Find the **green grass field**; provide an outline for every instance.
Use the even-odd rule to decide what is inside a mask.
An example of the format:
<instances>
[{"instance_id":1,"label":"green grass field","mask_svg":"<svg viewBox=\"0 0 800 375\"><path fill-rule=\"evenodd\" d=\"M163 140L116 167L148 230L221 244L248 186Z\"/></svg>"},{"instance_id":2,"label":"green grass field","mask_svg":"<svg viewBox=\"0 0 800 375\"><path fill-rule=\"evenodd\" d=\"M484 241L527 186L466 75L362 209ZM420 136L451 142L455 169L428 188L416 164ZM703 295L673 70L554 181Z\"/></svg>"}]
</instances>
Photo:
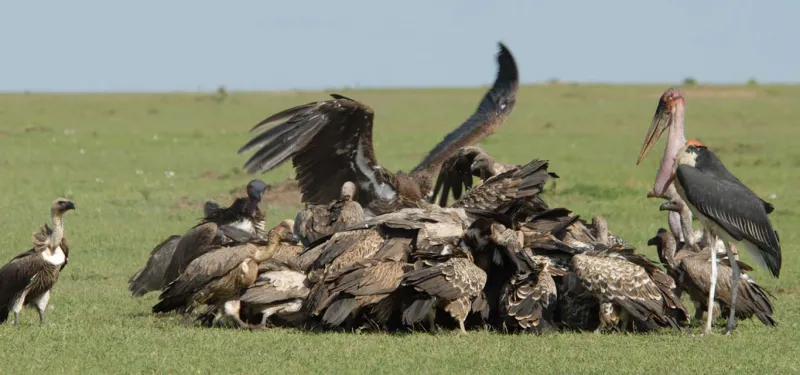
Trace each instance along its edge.
<instances>
[{"instance_id":1,"label":"green grass field","mask_svg":"<svg viewBox=\"0 0 800 375\"><path fill-rule=\"evenodd\" d=\"M413 373L647 373L654 372L797 373L800 367L795 351L800 339L800 261L797 252L800 198L794 195L800 186L800 149L796 145L800 132L800 87L756 86L699 87L687 88L687 137L700 139L714 150L733 173L777 208L771 217L782 240L784 258L780 280L773 279L762 269L752 275L775 295L777 329L768 328L755 321L741 322L735 335L691 336L664 332L650 335L590 334L504 335L486 332L399 335L377 334L314 334L278 329L265 332L183 327L178 317L156 317L149 313L157 293L134 299L127 290L127 278L144 264L152 247L170 234L181 234L200 218L202 203L211 197L227 205L252 177L240 170L248 155L236 155L251 126L279 109L328 97L322 92L284 93L231 93L224 99L214 94L0 94L0 223L4 233L0 245L2 263L31 246L31 233L49 219L49 203L59 195L74 199L78 210L68 213L64 222L71 245L70 263L55 288L48 315L51 324L40 328L35 310L23 310L21 329L0 325L0 374L45 373ZM482 144L499 161L518 163L544 157L561 177L545 198L553 206L566 206L584 217L606 215L612 230L655 259L655 249L644 245L666 222L666 215L657 210L662 201L647 199L663 149L663 139L639 167L634 164L663 86L606 86L556 85L521 87L516 108L504 126ZM376 111L374 142L378 161L389 170L410 169L449 131L457 126L474 110L485 89L341 90L344 94L366 102ZM276 188L264 201L271 225L294 215L300 206L297 192ZM278 183L294 176L290 164L261 177L268 183Z\"/></svg>"}]
</instances>

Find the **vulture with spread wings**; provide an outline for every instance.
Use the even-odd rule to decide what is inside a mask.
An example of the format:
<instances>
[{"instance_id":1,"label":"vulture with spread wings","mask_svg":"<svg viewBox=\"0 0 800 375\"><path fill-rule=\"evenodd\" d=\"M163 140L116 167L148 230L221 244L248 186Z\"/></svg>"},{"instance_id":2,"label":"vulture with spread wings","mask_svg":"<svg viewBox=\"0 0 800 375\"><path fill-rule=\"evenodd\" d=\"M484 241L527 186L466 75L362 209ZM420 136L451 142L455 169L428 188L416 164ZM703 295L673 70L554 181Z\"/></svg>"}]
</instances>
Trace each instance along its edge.
<instances>
[{"instance_id":1,"label":"vulture with spread wings","mask_svg":"<svg viewBox=\"0 0 800 375\"><path fill-rule=\"evenodd\" d=\"M250 133L271 127L254 137L238 151L240 154L259 148L245 164L248 173L267 172L291 159L302 194L302 201L316 204L327 203L338 198L341 186L347 181L355 182L358 189L356 200L364 207L365 214L369 217L408 207L420 207L432 192L433 180L438 173L442 163L459 148L477 143L495 131L514 109L519 81L517 66L509 49L500 42L497 57L499 68L495 83L482 100L474 113L458 128L449 134L409 173L392 173L379 166L373 148L372 134L374 111L365 104L338 94L331 94L332 100L314 102L290 108L269 117L253 127Z\"/></svg>"}]
</instances>

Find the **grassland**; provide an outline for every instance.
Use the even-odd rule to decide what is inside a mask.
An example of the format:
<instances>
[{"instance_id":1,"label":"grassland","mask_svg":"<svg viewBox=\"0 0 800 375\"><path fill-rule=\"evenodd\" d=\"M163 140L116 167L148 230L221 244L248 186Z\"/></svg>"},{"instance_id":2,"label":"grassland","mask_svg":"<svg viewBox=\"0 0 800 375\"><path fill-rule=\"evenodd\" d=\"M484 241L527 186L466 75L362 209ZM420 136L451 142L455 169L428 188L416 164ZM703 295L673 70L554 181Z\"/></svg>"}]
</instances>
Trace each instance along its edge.
<instances>
[{"instance_id":1,"label":"grassland","mask_svg":"<svg viewBox=\"0 0 800 375\"><path fill-rule=\"evenodd\" d=\"M397 373L423 372L438 373L645 373L654 372L797 373L800 369L795 350L800 339L800 280L798 250L800 150L797 146L800 87L687 87L687 136L700 139L714 149L732 172L777 207L771 217L781 235L784 257L781 279L775 280L760 269L753 275L776 296L778 328L769 329L756 322L744 322L734 336L620 335L567 334L506 336L483 331L460 335L310 334L289 330L260 332L182 327L177 318L158 318L148 313L157 296L132 299L126 288L127 278L144 263L152 246L170 234L180 233L197 221L203 200L213 198L225 203L252 178L239 169L246 157L235 152L247 139L250 126L276 110L325 97L324 93L233 93L224 98L213 94L114 94L74 95L0 94L0 259L4 262L30 246L30 234L48 219L49 202L59 195L74 199L78 208L65 219L72 247L70 262L54 292L49 313L50 325L39 327L35 311L25 310L21 329L0 326L0 374L45 373L343 373L360 372ZM504 126L482 145L503 162L524 163L535 157L551 159L551 169L562 177L545 198L554 206L565 206L586 217L602 214L608 218L611 229L652 257L656 252L644 244L666 222L658 201L647 199L664 142L638 167L634 163L662 87L552 85L521 88L516 109ZM377 111L374 138L378 160L389 170L411 169L437 141L472 112L484 89L441 89L433 90L362 90L342 93L369 103ZM297 193L278 189L266 201L270 224L294 215L300 205ZM261 177L270 184L292 178L290 165Z\"/></svg>"}]
</instances>

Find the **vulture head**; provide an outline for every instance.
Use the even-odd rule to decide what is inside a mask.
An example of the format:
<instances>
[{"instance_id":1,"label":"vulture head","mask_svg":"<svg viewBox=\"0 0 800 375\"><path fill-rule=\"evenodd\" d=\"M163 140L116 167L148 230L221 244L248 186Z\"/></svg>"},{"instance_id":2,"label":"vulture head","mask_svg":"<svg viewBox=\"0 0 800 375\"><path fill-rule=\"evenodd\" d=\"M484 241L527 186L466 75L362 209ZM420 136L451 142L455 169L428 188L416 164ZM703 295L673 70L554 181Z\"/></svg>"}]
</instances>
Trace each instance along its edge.
<instances>
[{"instance_id":1,"label":"vulture head","mask_svg":"<svg viewBox=\"0 0 800 375\"><path fill-rule=\"evenodd\" d=\"M267 186L262 180L258 179L254 179L249 182L247 186L247 194L251 201L260 202L265 191Z\"/></svg>"},{"instance_id":2,"label":"vulture head","mask_svg":"<svg viewBox=\"0 0 800 375\"><path fill-rule=\"evenodd\" d=\"M281 227L286 230L284 230L282 236L282 241L295 243L297 242L294 236L294 229L295 221L291 219L285 219L280 222L277 227Z\"/></svg>"},{"instance_id":3,"label":"vulture head","mask_svg":"<svg viewBox=\"0 0 800 375\"><path fill-rule=\"evenodd\" d=\"M259 248L256 252L254 256L255 260L260 263L265 261L273 257L277 250L277 249L283 238L288 231L285 226L279 225L268 232L267 236L267 244Z\"/></svg>"},{"instance_id":4,"label":"vulture head","mask_svg":"<svg viewBox=\"0 0 800 375\"><path fill-rule=\"evenodd\" d=\"M61 216L65 212L70 210L74 210L75 208L74 202L64 198L59 198L54 200L51 207L51 214L54 216Z\"/></svg>"},{"instance_id":5,"label":"vulture head","mask_svg":"<svg viewBox=\"0 0 800 375\"><path fill-rule=\"evenodd\" d=\"M677 246L674 235L664 228L660 228L657 233L656 236L648 240L647 245L650 246L656 246L658 258L663 263L672 266L674 262L674 255Z\"/></svg>"},{"instance_id":6,"label":"vulture head","mask_svg":"<svg viewBox=\"0 0 800 375\"><path fill-rule=\"evenodd\" d=\"M353 200L355 198L356 188L355 184L354 183L350 181L346 181L342 186L340 195L342 200L347 201Z\"/></svg>"}]
</instances>

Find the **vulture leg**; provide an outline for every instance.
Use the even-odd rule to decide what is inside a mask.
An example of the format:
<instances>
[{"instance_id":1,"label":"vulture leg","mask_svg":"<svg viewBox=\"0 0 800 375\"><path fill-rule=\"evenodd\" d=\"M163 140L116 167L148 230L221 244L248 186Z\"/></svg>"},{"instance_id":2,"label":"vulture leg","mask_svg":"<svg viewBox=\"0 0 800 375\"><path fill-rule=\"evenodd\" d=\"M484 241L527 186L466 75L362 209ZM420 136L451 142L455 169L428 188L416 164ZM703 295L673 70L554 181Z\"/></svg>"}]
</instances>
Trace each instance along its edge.
<instances>
[{"instance_id":1,"label":"vulture leg","mask_svg":"<svg viewBox=\"0 0 800 375\"><path fill-rule=\"evenodd\" d=\"M46 325L45 324L44 310L40 309L38 310L40 321L40 326Z\"/></svg>"},{"instance_id":2,"label":"vulture leg","mask_svg":"<svg viewBox=\"0 0 800 375\"><path fill-rule=\"evenodd\" d=\"M459 320L459 327L462 334L467 334L467 332L465 328L464 320Z\"/></svg>"},{"instance_id":3,"label":"vulture leg","mask_svg":"<svg viewBox=\"0 0 800 375\"><path fill-rule=\"evenodd\" d=\"M232 300L224 303L223 310L224 308L224 314L230 316L234 321L240 328L248 328L251 326L243 321L240 317L241 302L238 300Z\"/></svg>"},{"instance_id":4,"label":"vulture leg","mask_svg":"<svg viewBox=\"0 0 800 375\"><path fill-rule=\"evenodd\" d=\"M711 268L710 283L708 301L706 325L704 330L704 334L708 334L712 332L713 312L716 288L717 274L717 263L716 250L712 244L711 258ZM717 238L716 234L708 236L712 238L706 243L715 244ZM711 233L713 230L706 230L706 233Z\"/></svg>"},{"instance_id":5,"label":"vulture leg","mask_svg":"<svg viewBox=\"0 0 800 375\"><path fill-rule=\"evenodd\" d=\"M433 308L431 308L427 314L427 318L429 326L430 332L435 332L437 331L437 327L435 323L436 309L434 306Z\"/></svg>"},{"instance_id":6,"label":"vulture leg","mask_svg":"<svg viewBox=\"0 0 800 375\"><path fill-rule=\"evenodd\" d=\"M723 333L726 334L730 334L735 328L735 323L736 315L735 317L739 283L741 271L737 261L735 260L732 245L728 244L726 248L727 255L730 261L733 275L732 276L732 294L730 310L727 326Z\"/></svg>"},{"instance_id":7,"label":"vulture leg","mask_svg":"<svg viewBox=\"0 0 800 375\"><path fill-rule=\"evenodd\" d=\"M13 327L19 327L19 312L15 311L14 312L14 320L12 324Z\"/></svg>"}]
</instances>

